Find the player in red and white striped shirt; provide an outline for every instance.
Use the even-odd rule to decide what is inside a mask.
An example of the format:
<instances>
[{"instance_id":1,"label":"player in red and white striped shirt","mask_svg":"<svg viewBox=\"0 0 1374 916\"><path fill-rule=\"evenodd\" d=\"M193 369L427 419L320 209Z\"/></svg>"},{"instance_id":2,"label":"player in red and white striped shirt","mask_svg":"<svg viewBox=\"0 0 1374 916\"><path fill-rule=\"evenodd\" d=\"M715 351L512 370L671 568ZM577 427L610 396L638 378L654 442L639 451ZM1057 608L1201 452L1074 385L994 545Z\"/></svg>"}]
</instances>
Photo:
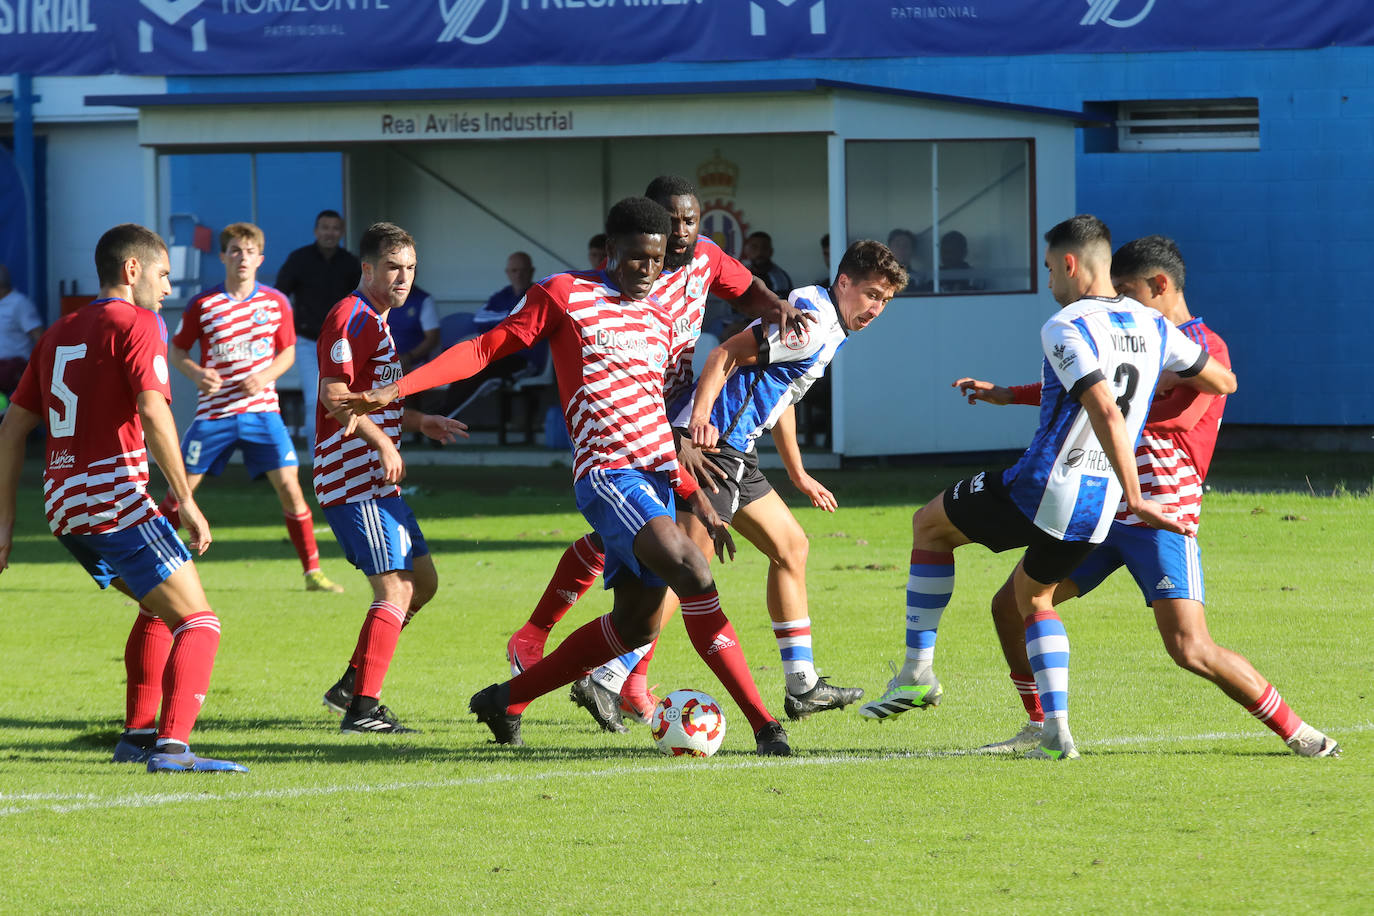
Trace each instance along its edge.
<instances>
[{"instance_id":1,"label":"player in red and white striped shirt","mask_svg":"<svg viewBox=\"0 0 1374 916\"><path fill-rule=\"evenodd\" d=\"M418 431L441 442L452 442L467 429L462 422L393 405L369 418L352 418L346 411L330 412L330 407L351 391L365 391L389 384L401 376L400 362L386 320L389 311L404 304L415 279L416 253L413 237L395 224L374 223L361 237L359 251L363 271L358 291L335 304L324 320L317 347L321 394L316 415L314 490L327 519L347 558L367 576L374 596L345 675L325 693L324 703L342 716L340 730L345 733L409 733L378 699L402 629L437 591L437 573L416 517L399 493L406 469L399 450L402 431Z\"/></svg>"},{"instance_id":2,"label":"player in red and white striped shirt","mask_svg":"<svg viewBox=\"0 0 1374 916\"><path fill-rule=\"evenodd\" d=\"M280 501L288 534L302 564L307 591L343 592L320 569L313 517L297 480L297 454L280 415L275 381L295 363L295 334L289 301L276 289L257 283L256 274L264 259L264 235L256 225L241 222L228 225L220 233L221 258L226 270L225 282L194 297L187 306L170 348L170 362L196 384L200 393L196 417L183 439L182 452L193 492L207 474L220 475L235 450L241 449L251 478L266 475ZM179 528L176 499L169 493L158 508ZM190 359L189 349L199 345L200 361Z\"/></svg>"},{"instance_id":3,"label":"player in red and white striped shirt","mask_svg":"<svg viewBox=\"0 0 1374 916\"><path fill-rule=\"evenodd\" d=\"M239 764L195 756L186 744L207 692L220 636L220 621L210 608L191 556L147 493L149 449L181 502L192 549L202 554L212 540L208 524L194 502L178 448L170 398L165 326L157 312L170 291L168 250L161 238L145 227L124 223L103 234L94 252L102 297L60 319L41 338L0 427L0 571L7 567L12 544L17 489L26 436L43 419L48 426L44 484L46 514L52 531L102 588L112 586L139 602L139 611L125 649L127 681L125 730L115 750L114 761L146 763L149 771L247 771Z\"/></svg>"},{"instance_id":4,"label":"player in red and white striped shirt","mask_svg":"<svg viewBox=\"0 0 1374 916\"><path fill-rule=\"evenodd\" d=\"M579 508L600 536L606 551L605 581L614 591L614 610L571 634L557 650L506 683L492 685L473 696L470 709L492 729L498 743L520 744L520 714L529 702L657 635L659 608L668 587L682 597L683 618L695 648L724 684L750 721L760 754L790 754L784 730L763 706L732 627L722 611L706 557L675 524L670 489L687 498L716 541L718 552L734 551L727 531L691 477L680 474L662 395L664 368L676 345L670 311L656 296L670 225L668 212L648 198L629 198L614 206L607 217L608 261L604 271L557 274L534 285L507 319L481 336L459 344L393 385L346 399L354 411L372 411L404 395L473 375L495 359L548 338L566 420L574 442L574 486Z\"/></svg>"},{"instance_id":5,"label":"player in red and white striped shirt","mask_svg":"<svg viewBox=\"0 0 1374 916\"><path fill-rule=\"evenodd\" d=\"M1154 613L1166 650L1179 666L1209 680L1277 734L1296 753L1305 756L1340 756L1338 744L1294 714L1272 685L1243 656L1214 642L1206 626L1202 567L1196 538L1153 528L1143 523L1122 504L1106 540L1054 591L1054 604L1088 593L1122 565L1129 569ZM1176 519L1195 532L1200 516L1203 485L1212 457L1226 399L1180 384L1155 399L1136 451L1142 496L1167 506ZM1191 315L1184 297L1185 264L1174 242L1161 236L1149 236L1123 245L1112 258L1112 282L1118 291L1157 310L1229 369L1229 354L1222 338ZM1030 719L1017 737L982 748L990 752L1011 752L1037 746L1043 715L1026 651L1024 628L1009 582L993 598L992 612L1012 678ZM963 378L954 384L966 390L971 402L1039 404L1038 385L1011 390Z\"/></svg>"},{"instance_id":6,"label":"player in red and white striped shirt","mask_svg":"<svg viewBox=\"0 0 1374 916\"><path fill-rule=\"evenodd\" d=\"M665 374L664 398L669 410L693 390L693 357L702 328L708 294L732 300L738 309L777 324L805 325L811 319L769 291L763 280L709 239L700 239L700 205L694 184L678 176L664 175L651 181L643 195L668 209L671 221L662 274L654 290L670 311L674 341ZM514 675L543 657L544 645L553 627L603 572L605 557L600 540L593 531L566 548L550 581L526 623L507 642L507 655ZM605 690L593 676L577 681L572 694L607 730L624 731L617 707L627 710L639 721L646 721L657 700L646 688L646 674L651 652L626 676L619 698L602 696ZM693 477L714 490L711 478L722 473L687 439L678 441L678 459ZM710 536L689 512L678 511L678 523L708 557L712 549ZM677 606L676 595L667 594L660 620L667 621Z\"/></svg>"}]
</instances>

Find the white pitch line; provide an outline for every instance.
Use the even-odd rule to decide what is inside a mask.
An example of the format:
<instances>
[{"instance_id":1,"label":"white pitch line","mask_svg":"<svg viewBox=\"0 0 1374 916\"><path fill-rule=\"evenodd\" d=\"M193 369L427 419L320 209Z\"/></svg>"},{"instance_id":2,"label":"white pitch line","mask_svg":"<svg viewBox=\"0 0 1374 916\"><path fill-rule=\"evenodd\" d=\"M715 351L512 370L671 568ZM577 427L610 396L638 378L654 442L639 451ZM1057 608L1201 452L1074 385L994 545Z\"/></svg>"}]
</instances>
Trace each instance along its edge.
<instances>
[{"instance_id":1,"label":"white pitch line","mask_svg":"<svg viewBox=\"0 0 1374 916\"><path fill-rule=\"evenodd\" d=\"M0 801L42 801L54 803L0 809L0 817L36 812L71 813L80 811L154 807L190 803L294 799L352 793L380 793L557 780L636 776L643 774L697 774L703 771L688 760L640 767L590 770L561 770L532 773L499 773L452 779L371 784L354 784L216 793L201 791L130 795L102 798L96 795L44 793L0 795ZM886 754L750 759L727 762L717 761L705 766L708 772L767 768L886 762L909 759L933 759L983 755L975 749L914 751ZM1192 742L1269 738L1269 733L1212 733L1187 736L1126 736L1094 739L1083 746L1124 746L1149 743ZM1374 722L1332 730L1338 735L1374 731ZM242 777L226 775L212 778L230 780Z\"/></svg>"}]
</instances>

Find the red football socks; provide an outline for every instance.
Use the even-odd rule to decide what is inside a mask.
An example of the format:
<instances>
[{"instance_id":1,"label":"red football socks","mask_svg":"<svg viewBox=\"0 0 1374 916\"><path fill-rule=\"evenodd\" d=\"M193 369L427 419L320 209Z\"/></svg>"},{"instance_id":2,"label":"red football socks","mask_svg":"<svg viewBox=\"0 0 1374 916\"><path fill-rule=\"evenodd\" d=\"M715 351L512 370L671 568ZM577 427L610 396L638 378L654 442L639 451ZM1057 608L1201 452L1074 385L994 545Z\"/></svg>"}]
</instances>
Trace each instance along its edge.
<instances>
[{"instance_id":1,"label":"red football socks","mask_svg":"<svg viewBox=\"0 0 1374 916\"><path fill-rule=\"evenodd\" d=\"M220 637L220 621L212 611L204 611L187 616L172 634L173 639L163 678L163 699L158 738L189 744L189 736L206 696Z\"/></svg>"},{"instance_id":2,"label":"red football socks","mask_svg":"<svg viewBox=\"0 0 1374 916\"><path fill-rule=\"evenodd\" d=\"M308 509L299 516L283 512L286 529L303 567L304 573L310 573L319 569L319 553L313 529L313 517Z\"/></svg>"},{"instance_id":3,"label":"red football socks","mask_svg":"<svg viewBox=\"0 0 1374 916\"><path fill-rule=\"evenodd\" d=\"M744 713L755 733L773 719L763 704L732 626L721 609L717 591L713 588L704 594L681 598L682 618L695 649L721 682Z\"/></svg>"},{"instance_id":4,"label":"red football socks","mask_svg":"<svg viewBox=\"0 0 1374 916\"><path fill-rule=\"evenodd\" d=\"M354 655L357 671L354 692L355 696L378 698L388 669L395 652L401 630L405 621L405 615L400 608L389 602L378 600L371 605L361 631Z\"/></svg>"},{"instance_id":5,"label":"red football socks","mask_svg":"<svg viewBox=\"0 0 1374 916\"><path fill-rule=\"evenodd\" d=\"M589 535L585 535L567 548L560 560L546 590L529 618L529 623L545 631L549 631L587 591L604 570L604 554L598 550Z\"/></svg>"},{"instance_id":6,"label":"red football socks","mask_svg":"<svg viewBox=\"0 0 1374 916\"><path fill-rule=\"evenodd\" d=\"M1276 733L1279 737L1285 741L1292 737L1303 724L1303 720L1293 712L1271 684L1266 684L1265 690L1254 704L1246 707L1247 711Z\"/></svg>"},{"instance_id":7,"label":"red football socks","mask_svg":"<svg viewBox=\"0 0 1374 916\"><path fill-rule=\"evenodd\" d=\"M126 669L126 710L125 727L129 729L155 729L163 690L163 676L173 641L173 635L165 623L141 606L126 643L124 660Z\"/></svg>"},{"instance_id":8,"label":"red football socks","mask_svg":"<svg viewBox=\"0 0 1374 916\"><path fill-rule=\"evenodd\" d=\"M585 673L614 658L627 652L624 642L611 620L610 613L585 624L573 632L552 652L522 673L511 679L508 714L520 714L534 699L582 677Z\"/></svg>"}]
</instances>

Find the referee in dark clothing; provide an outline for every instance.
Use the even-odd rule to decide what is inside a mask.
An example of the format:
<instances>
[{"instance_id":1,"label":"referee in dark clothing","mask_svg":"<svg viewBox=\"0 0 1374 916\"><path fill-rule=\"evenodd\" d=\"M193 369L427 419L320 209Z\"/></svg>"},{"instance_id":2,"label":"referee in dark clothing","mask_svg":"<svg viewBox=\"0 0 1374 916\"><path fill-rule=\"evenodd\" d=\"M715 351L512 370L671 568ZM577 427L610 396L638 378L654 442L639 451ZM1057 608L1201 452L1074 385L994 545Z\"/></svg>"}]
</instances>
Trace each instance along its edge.
<instances>
[{"instance_id":1,"label":"referee in dark clothing","mask_svg":"<svg viewBox=\"0 0 1374 916\"><path fill-rule=\"evenodd\" d=\"M338 211L326 208L317 215L314 226L315 243L291 251L278 272L275 287L292 299L297 342L295 363L301 380L304 408L304 425L307 460L313 460L316 407L319 379L316 345L325 317L333 306L356 289L360 281L361 266L358 258L339 245L346 225Z\"/></svg>"}]
</instances>

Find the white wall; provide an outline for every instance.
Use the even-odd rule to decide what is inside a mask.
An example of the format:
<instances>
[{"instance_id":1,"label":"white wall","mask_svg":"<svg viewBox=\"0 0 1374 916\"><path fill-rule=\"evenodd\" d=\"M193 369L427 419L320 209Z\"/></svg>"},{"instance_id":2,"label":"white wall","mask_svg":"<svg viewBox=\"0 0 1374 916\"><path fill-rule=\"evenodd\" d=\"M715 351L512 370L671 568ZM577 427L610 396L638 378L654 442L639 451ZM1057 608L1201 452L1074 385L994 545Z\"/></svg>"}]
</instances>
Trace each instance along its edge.
<instances>
[{"instance_id":1,"label":"white wall","mask_svg":"<svg viewBox=\"0 0 1374 916\"><path fill-rule=\"evenodd\" d=\"M855 335L841 351L831 371L835 375L836 451L848 457L1016 449L1026 446L1037 425L1037 412L1030 407L969 405L949 386L957 377L970 376L1009 385L1039 381L1042 357L1037 330L1058 307L1048 292L1043 268L1036 268L1037 291L1024 294L905 298L894 300L872 328ZM1037 265L1043 250L1042 235L1049 227L1075 214L1074 131L1064 124L1047 125L1044 121L1009 129L1004 135L1035 137L1036 208L1035 219Z\"/></svg>"},{"instance_id":2,"label":"white wall","mask_svg":"<svg viewBox=\"0 0 1374 916\"><path fill-rule=\"evenodd\" d=\"M104 231L122 222L145 222L143 152L138 145L136 123L56 123L42 128L47 145L48 296L56 308L59 280L78 281L80 292L94 295L98 290L93 258L95 244Z\"/></svg>"}]
</instances>

